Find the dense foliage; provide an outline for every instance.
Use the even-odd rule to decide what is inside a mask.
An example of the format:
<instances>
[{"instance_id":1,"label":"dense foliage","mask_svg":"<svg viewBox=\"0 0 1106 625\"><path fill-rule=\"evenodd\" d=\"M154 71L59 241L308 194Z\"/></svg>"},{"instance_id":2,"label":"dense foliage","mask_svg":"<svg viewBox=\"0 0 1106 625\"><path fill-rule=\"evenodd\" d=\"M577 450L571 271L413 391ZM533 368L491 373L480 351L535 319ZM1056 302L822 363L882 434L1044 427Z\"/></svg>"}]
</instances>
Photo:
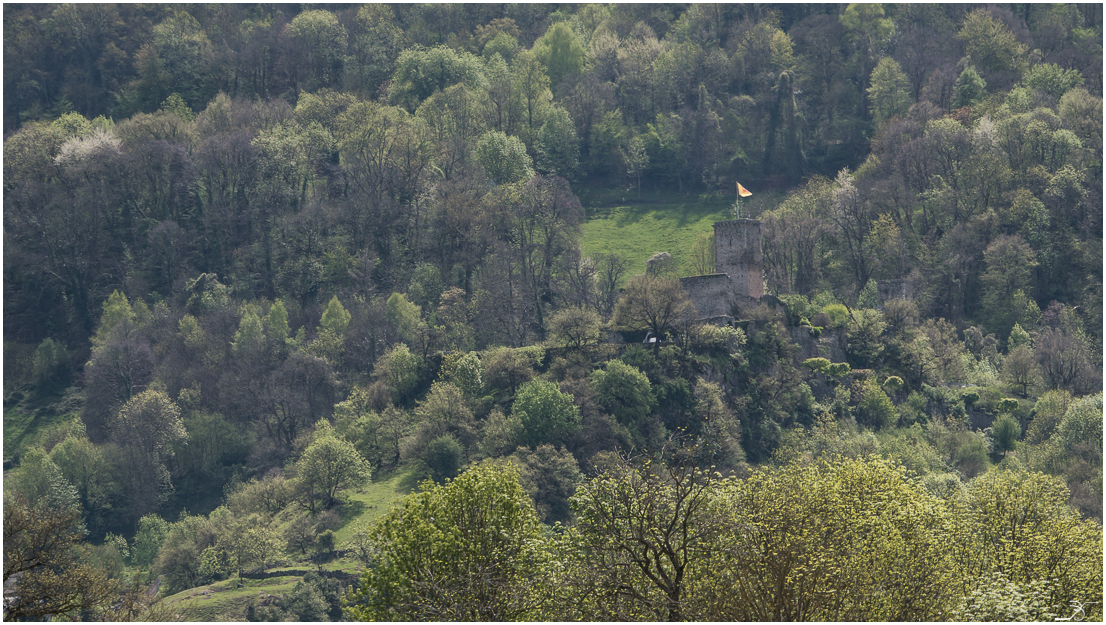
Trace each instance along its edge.
<instances>
[{"instance_id":1,"label":"dense foliage","mask_svg":"<svg viewBox=\"0 0 1106 625\"><path fill-rule=\"evenodd\" d=\"M318 5L209 5L9 4L4 6L4 425L23 419L35 426L5 445L5 582L16 579L22 594L5 617L98 617L107 604L156 618L139 582L160 577L163 595L290 561L347 554L365 565L344 615L385 619L1000 620L1059 617L1102 594L1102 7L1098 5ZM701 322L668 254L654 254L643 275L629 275L630 258L583 252L587 215L580 197L731 193L737 180L757 193L741 210L762 221L765 303L718 327ZM278 600L249 608L251 620L337 618L346 582L315 575ZM423 485L377 525L349 526L349 493L398 472ZM699 232L686 273L714 272L713 237Z\"/></svg>"}]
</instances>

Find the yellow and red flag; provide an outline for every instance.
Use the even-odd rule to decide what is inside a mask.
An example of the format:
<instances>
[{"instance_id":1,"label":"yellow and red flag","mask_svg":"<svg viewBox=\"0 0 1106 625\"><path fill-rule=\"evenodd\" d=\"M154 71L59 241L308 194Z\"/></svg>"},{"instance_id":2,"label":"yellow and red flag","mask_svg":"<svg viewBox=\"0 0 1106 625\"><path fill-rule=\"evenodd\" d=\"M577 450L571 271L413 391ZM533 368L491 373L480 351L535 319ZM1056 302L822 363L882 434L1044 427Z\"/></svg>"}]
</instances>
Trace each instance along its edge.
<instances>
[{"instance_id":1,"label":"yellow and red flag","mask_svg":"<svg viewBox=\"0 0 1106 625\"><path fill-rule=\"evenodd\" d=\"M737 189L739 197L748 197L753 194L745 188L739 183L737 183Z\"/></svg>"}]
</instances>

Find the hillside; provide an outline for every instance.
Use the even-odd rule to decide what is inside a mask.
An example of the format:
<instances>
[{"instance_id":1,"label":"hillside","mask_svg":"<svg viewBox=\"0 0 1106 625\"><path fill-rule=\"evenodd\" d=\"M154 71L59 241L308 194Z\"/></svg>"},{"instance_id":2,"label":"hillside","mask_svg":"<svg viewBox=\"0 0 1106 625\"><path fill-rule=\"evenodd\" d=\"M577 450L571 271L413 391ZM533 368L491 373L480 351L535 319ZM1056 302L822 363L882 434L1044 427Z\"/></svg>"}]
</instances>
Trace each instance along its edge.
<instances>
[{"instance_id":1,"label":"hillside","mask_svg":"<svg viewBox=\"0 0 1106 625\"><path fill-rule=\"evenodd\" d=\"M5 619L336 620L1049 620L1102 595L1102 6L918 4L311 5L5 4L4 9L4 411ZM737 183L751 191L733 217Z\"/></svg>"}]
</instances>

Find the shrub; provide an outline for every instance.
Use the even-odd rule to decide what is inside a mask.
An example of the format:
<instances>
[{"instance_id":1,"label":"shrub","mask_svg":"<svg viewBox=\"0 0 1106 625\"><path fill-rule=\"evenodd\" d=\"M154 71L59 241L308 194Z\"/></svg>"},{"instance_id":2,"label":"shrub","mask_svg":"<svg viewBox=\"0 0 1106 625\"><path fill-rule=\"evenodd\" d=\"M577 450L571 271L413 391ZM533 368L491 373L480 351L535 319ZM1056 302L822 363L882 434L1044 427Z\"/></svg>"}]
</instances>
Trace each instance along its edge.
<instances>
[{"instance_id":1,"label":"shrub","mask_svg":"<svg viewBox=\"0 0 1106 625\"><path fill-rule=\"evenodd\" d=\"M848 321L849 315L848 310L844 304L835 303L824 306L822 311L829 319L829 326L836 328L844 327Z\"/></svg>"}]
</instances>

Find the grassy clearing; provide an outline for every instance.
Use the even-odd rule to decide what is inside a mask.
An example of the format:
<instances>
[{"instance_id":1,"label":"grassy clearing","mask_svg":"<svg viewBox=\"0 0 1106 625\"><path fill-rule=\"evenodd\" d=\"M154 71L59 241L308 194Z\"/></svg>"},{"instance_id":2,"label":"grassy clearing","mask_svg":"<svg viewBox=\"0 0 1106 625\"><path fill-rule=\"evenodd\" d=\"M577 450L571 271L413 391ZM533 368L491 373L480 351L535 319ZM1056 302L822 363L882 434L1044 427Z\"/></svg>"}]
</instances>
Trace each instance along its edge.
<instances>
[{"instance_id":1,"label":"grassy clearing","mask_svg":"<svg viewBox=\"0 0 1106 625\"><path fill-rule=\"evenodd\" d=\"M358 522L373 522L382 516L396 503L411 491L405 487L406 471L397 471L358 490L346 493L346 502L338 509L342 524L335 533L338 544L348 538Z\"/></svg>"},{"instance_id":2,"label":"grassy clearing","mask_svg":"<svg viewBox=\"0 0 1106 625\"><path fill-rule=\"evenodd\" d=\"M5 459L20 456L26 447L36 444L41 435L51 428L79 417L79 402L75 396L74 389L68 389L64 394L39 397L29 390L24 397L24 391L19 391L9 397L4 406L3 417L3 453Z\"/></svg>"},{"instance_id":3,"label":"grassy clearing","mask_svg":"<svg viewBox=\"0 0 1106 625\"><path fill-rule=\"evenodd\" d=\"M178 610L188 621L207 622L244 621L247 608L251 600L260 600L266 595L279 595L291 592L295 584L303 578L299 576L282 576L259 580L247 579L240 580L234 578L186 590L166 598L165 604ZM240 581L243 587L237 587Z\"/></svg>"},{"instance_id":4,"label":"grassy clearing","mask_svg":"<svg viewBox=\"0 0 1106 625\"><path fill-rule=\"evenodd\" d=\"M644 273L646 260L656 252L668 252L676 259L678 276L686 276L694 273L690 256L695 239L702 232L713 232L713 222L731 218L732 195L705 194L643 193L639 200L633 192L581 189L578 194L588 216L583 226L582 246L585 255L604 253L620 255L631 263L629 276ZM742 205L747 216L759 215L768 205L774 205L776 197L765 193L755 201L745 200Z\"/></svg>"}]
</instances>

